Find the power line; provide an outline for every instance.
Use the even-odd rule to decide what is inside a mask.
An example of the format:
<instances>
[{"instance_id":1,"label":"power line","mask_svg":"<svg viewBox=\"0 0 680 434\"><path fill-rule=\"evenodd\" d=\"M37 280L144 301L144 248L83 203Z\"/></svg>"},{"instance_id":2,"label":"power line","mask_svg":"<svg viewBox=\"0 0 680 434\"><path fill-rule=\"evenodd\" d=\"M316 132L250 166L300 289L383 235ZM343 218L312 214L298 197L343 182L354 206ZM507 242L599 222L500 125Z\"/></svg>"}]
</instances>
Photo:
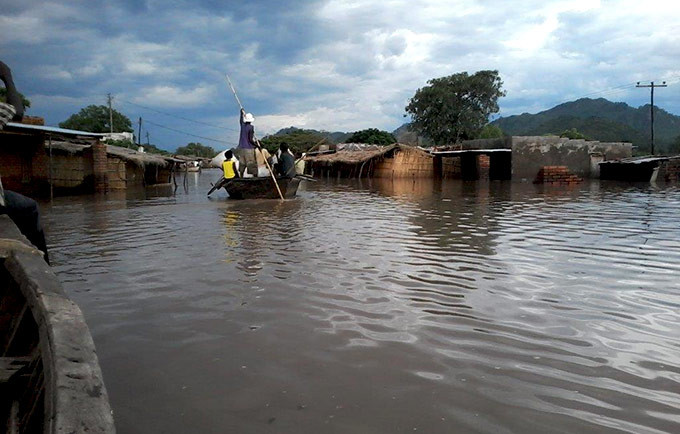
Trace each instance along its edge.
<instances>
[{"instance_id":1,"label":"power line","mask_svg":"<svg viewBox=\"0 0 680 434\"><path fill-rule=\"evenodd\" d=\"M169 113L149 107L139 104L124 100L120 100L124 103L132 105L148 110L167 116L172 117L207 126L214 128L226 130L231 131L238 131L237 129L231 128L214 125L204 122Z\"/></svg>"},{"instance_id":2,"label":"power line","mask_svg":"<svg viewBox=\"0 0 680 434\"><path fill-rule=\"evenodd\" d=\"M231 145L238 145L237 143L211 138L203 136L197 135L180 130L169 127L147 120L145 122L152 125L172 131L176 132L190 136L203 139L226 144Z\"/></svg>"}]
</instances>

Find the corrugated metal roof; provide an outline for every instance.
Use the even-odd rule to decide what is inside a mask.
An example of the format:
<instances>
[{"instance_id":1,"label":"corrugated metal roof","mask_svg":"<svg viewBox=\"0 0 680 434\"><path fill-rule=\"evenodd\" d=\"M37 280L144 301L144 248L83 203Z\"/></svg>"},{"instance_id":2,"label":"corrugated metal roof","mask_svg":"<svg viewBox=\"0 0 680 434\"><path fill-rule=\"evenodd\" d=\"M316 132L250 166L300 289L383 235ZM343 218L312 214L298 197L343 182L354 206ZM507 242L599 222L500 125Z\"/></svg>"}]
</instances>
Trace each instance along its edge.
<instances>
[{"instance_id":1,"label":"corrugated metal roof","mask_svg":"<svg viewBox=\"0 0 680 434\"><path fill-rule=\"evenodd\" d=\"M616 160L605 161L598 164L640 164L654 162L665 161L670 158L666 156L647 156L645 157L635 157Z\"/></svg>"},{"instance_id":2,"label":"corrugated metal roof","mask_svg":"<svg viewBox=\"0 0 680 434\"><path fill-rule=\"evenodd\" d=\"M33 125L20 123L8 122L5 127L9 127L21 130L31 130L38 131L49 132L66 135L86 136L95 137L103 137L105 134L98 133L94 133L69 129L39 125Z\"/></svg>"},{"instance_id":3,"label":"corrugated metal roof","mask_svg":"<svg viewBox=\"0 0 680 434\"><path fill-rule=\"evenodd\" d=\"M495 153L500 153L498 152L507 153L513 151L510 149L503 148L501 149L475 149L463 150L441 151L433 151L429 153L436 155L440 155L444 156L449 155L457 155L467 153L476 153L480 154Z\"/></svg>"}]
</instances>

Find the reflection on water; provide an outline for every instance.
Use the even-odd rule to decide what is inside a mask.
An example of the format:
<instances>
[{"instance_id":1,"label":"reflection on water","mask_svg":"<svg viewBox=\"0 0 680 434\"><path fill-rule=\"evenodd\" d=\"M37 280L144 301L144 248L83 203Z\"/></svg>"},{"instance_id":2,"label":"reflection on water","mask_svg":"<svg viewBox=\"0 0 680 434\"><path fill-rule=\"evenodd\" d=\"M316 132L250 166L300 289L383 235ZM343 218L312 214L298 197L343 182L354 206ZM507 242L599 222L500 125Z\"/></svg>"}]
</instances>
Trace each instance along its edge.
<instances>
[{"instance_id":1,"label":"reflection on water","mask_svg":"<svg viewBox=\"0 0 680 434\"><path fill-rule=\"evenodd\" d=\"M219 178L219 171L205 171L177 181L181 188L152 189L118 196L59 198L43 207L56 271L89 320L120 432L267 432L314 433L473 432L502 433L589 432L680 432L680 230L676 221L680 205L679 189L593 183L567 189L523 184L377 180L323 181L304 185L293 201L229 201L221 191L206 199L209 182Z\"/></svg>"}]
</instances>

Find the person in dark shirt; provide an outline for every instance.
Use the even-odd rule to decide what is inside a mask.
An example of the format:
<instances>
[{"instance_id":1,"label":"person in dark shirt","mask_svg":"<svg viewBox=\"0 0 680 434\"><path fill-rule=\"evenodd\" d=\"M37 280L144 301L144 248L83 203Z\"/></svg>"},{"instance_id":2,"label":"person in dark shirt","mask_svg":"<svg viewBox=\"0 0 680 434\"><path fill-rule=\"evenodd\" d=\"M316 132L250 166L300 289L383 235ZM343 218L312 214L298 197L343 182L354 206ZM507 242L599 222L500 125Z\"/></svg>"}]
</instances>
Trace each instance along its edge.
<instances>
[{"instance_id":1,"label":"person in dark shirt","mask_svg":"<svg viewBox=\"0 0 680 434\"><path fill-rule=\"evenodd\" d=\"M240 116L240 130L239 143L237 148L234 152L240 163L239 166L240 175L243 177L245 170L252 176L257 176L257 165L255 153L255 149L259 147L256 138L255 140L254 128L252 124L254 121L254 116L250 113L246 113L244 109L241 109Z\"/></svg>"},{"instance_id":2,"label":"person in dark shirt","mask_svg":"<svg viewBox=\"0 0 680 434\"><path fill-rule=\"evenodd\" d=\"M285 177L292 178L296 175L295 168L295 158L290 152L287 144L284 143L280 145L280 150L278 160L277 170L279 175Z\"/></svg>"}]
</instances>

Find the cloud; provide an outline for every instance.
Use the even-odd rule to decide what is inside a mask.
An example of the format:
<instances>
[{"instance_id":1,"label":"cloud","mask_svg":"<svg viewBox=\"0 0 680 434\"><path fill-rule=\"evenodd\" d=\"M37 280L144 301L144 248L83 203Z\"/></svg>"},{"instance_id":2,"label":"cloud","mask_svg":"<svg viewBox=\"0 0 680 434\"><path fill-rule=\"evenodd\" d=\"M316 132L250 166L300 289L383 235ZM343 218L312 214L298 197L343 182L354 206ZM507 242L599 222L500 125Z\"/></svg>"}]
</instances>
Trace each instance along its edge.
<instances>
[{"instance_id":1,"label":"cloud","mask_svg":"<svg viewBox=\"0 0 680 434\"><path fill-rule=\"evenodd\" d=\"M649 95L621 85L652 80L680 83L677 61L680 52L680 6L674 2L657 2L654 6L629 0L529 0L521 2L463 0L452 3L448 0L408 0L288 1L217 2L210 0L167 2L134 1L112 2L47 2L8 0L0 13L2 59L13 68L20 91L37 99L30 113L45 116L51 124L59 121L79 104L103 104L107 93L113 93L117 101L130 101L193 119L214 119L236 128L238 108L227 86L224 74L229 73L245 106L257 116L260 135L287 126L333 130L353 130L374 127L391 130L401 125L407 100L430 79L464 71L499 69L508 96L500 100L501 115L542 110L564 101L586 95L601 95L635 104L645 103ZM169 148L193 139L180 134L160 130L151 132ZM655 96L661 106L678 114L680 107L671 87ZM152 120L160 114L134 106L122 105L129 117L145 116ZM202 127L178 122L179 128L201 136Z\"/></svg>"},{"instance_id":2,"label":"cloud","mask_svg":"<svg viewBox=\"0 0 680 434\"><path fill-rule=\"evenodd\" d=\"M139 94L133 98L133 102L153 106L159 106L173 108L196 107L206 103L210 99L214 96L215 90L213 86L200 86L189 89L183 89L178 87L165 85L167 86L156 86L140 89Z\"/></svg>"}]
</instances>

